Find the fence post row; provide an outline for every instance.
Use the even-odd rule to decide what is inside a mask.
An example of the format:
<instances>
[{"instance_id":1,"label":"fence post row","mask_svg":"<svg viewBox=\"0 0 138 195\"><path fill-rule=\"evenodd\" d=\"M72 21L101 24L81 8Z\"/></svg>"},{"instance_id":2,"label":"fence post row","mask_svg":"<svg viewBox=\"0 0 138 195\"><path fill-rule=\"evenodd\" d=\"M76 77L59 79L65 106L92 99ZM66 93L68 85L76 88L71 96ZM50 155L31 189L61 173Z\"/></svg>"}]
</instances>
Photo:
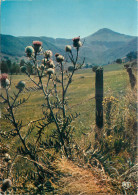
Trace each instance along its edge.
<instances>
[{"instance_id":1,"label":"fence post row","mask_svg":"<svg viewBox=\"0 0 138 195\"><path fill-rule=\"evenodd\" d=\"M96 72L95 83L95 91L96 107L96 125L100 128L104 127L103 126L103 104L102 106L103 100L103 69L104 68L101 67L97 68L95 72Z\"/></svg>"}]
</instances>

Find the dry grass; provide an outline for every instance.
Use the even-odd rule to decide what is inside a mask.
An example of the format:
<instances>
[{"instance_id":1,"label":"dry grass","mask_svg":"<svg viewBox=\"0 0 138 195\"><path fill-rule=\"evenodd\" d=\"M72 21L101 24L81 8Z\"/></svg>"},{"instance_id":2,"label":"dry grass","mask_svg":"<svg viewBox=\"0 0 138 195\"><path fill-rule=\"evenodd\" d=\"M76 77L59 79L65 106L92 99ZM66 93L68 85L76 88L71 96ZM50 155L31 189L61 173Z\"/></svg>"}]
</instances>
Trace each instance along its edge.
<instances>
[{"instance_id":1,"label":"dry grass","mask_svg":"<svg viewBox=\"0 0 138 195\"><path fill-rule=\"evenodd\" d=\"M62 189L60 194L66 194L76 195L81 194L85 195L98 194L114 194L114 193L107 181L108 181L106 176L102 178L99 178L96 172L96 169L92 171L91 169L80 167L76 165L71 161L64 158L60 160L62 161L58 161L58 166L60 170L60 171L64 173L64 178L63 176L60 180L60 184ZM95 175L94 173L93 171L95 171Z\"/></svg>"}]
</instances>

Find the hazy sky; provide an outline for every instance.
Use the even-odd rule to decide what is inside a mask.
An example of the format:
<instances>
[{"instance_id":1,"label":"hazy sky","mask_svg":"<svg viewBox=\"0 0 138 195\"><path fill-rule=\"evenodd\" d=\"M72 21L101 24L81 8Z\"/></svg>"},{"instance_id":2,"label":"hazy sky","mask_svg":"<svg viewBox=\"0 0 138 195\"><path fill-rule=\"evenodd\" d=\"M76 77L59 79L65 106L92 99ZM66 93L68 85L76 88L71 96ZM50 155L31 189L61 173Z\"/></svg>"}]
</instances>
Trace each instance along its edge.
<instances>
[{"instance_id":1,"label":"hazy sky","mask_svg":"<svg viewBox=\"0 0 138 195\"><path fill-rule=\"evenodd\" d=\"M137 35L137 0L1 0L1 34L8 34L16 36L45 36L57 38L63 37L64 38L71 38L79 35L83 37L87 36L93 33L102 28L108 28L114 31L130 35Z\"/></svg>"}]
</instances>

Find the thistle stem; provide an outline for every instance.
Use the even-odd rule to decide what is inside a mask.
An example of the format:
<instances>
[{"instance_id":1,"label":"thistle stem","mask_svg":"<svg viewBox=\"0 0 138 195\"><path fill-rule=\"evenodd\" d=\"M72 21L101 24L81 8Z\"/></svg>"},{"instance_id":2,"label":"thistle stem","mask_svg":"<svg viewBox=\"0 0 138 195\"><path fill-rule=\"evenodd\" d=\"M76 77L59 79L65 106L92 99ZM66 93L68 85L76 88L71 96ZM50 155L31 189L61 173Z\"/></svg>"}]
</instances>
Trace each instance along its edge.
<instances>
[{"instance_id":1,"label":"thistle stem","mask_svg":"<svg viewBox=\"0 0 138 195\"><path fill-rule=\"evenodd\" d=\"M65 120L65 114L66 116L65 111L65 96L64 83L64 73L63 64L61 61L61 67L62 81L62 99L63 113L63 117Z\"/></svg>"}]
</instances>

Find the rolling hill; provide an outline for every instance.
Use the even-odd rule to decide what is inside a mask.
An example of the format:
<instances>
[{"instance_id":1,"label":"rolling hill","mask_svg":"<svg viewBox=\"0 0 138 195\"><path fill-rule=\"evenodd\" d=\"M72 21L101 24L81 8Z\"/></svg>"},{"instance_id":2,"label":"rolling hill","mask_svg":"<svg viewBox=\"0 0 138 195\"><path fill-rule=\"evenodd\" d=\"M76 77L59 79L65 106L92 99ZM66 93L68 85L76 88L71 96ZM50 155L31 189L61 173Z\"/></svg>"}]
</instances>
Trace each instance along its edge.
<instances>
[{"instance_id":1,"label":"rolling hill","mask_svg":"<svg viewBox=\"0 0 138 195\"><path fill-rule=\"evenodd\" d=\"M2 54L6 54L8 55L20 57L25 55L24 50L25 52L25 47L29 45L32 45L32 43L34 40L38 40L43 42L43 46L46 50L50 49L54 52L63 52L62 49L58 48L57 46L50 42L39 37L16 37L9 35L1 35L1 52Z\"/></svg>"},{"instance_id":2,"label":"rolling hill","mask_svg":"<svg viewBox=\"0 0 138 195\"><path fill-rule=\"evenodd\" d=\"M99 30L93 34L82 39L83 42L84 40L84 44L80 51L80 56L86 58L86 63L105 64L118 58L121 58L125 56L128 52L137 50L137 37L122 34L118 33L106 28L104 28ZM45 50L49 49L53 51L53 53L59 52L60 53L64 55L64 49L66 44L72 45L72 39L58 38L54 39L54 38L47 37L41 36L43 37L16 37L9 35L1 35L1 56L8 55L8 56L21 57L25 55L24 50L27 45L31 45L33 40L38 40L43 42L43 47Z\"/></svg>"}]
</instances>

